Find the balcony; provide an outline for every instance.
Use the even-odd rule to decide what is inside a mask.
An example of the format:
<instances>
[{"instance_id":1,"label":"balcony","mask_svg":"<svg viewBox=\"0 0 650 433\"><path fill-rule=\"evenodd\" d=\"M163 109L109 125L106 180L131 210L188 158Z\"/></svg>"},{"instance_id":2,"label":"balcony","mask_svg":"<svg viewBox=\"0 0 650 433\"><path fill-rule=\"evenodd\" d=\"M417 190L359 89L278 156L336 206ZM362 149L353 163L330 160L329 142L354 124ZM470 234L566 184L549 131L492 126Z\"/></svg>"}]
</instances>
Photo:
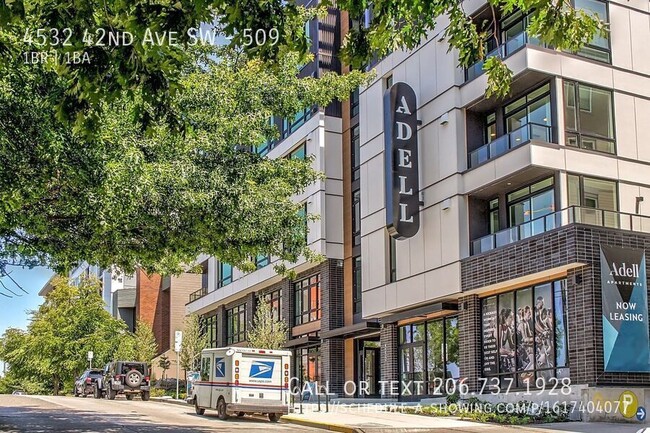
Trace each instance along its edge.
<instances>
[{"instance_id":1,"label":"balcony","mask_svg":"<svg viewBox=\"0 0 650 433\"><path fill-rule=\"evenodd\" d=\"M584 207L572 206L553 213L539 217L525 223L499 231L472 241L472 255L480 254L501 247L571 224L582 224L608 228L620 229L643 233L650 233L650 216L641 215Z\"/></svg>"},{"instance_id":2,"label":"balcony","mask_svg":"<svg viewBox=\"0 0 650 433\"><path fill-rule=\"evenodd\" d=\"M189 298L189 303L193 302L207 295L208 293L208 287L204 287L194 292L190 293Z\"/></svg>"},{"instance_id":3,"label":"balcony","mask_svg":"<svg viewBox=\"0 0 650 433\"><path fill-rule=\"evenodd\" d=\"M534 140L547 142L551 142L552 138L552 126L533 123L529 123L521 127L486 144L471 152L469 156L469 167L473 168L505 153L510 150Z\"/></svg>"},{"instance_id":4,"label":"balcony","mask_svg":"<svg viewBox=\"0 0 650 433\"><path fill-rule=\"evenodd\" d=\"M525 31L514 36L487 54L484 59L477 62L465 70L465 81L467 82L472 80L483 74L483 66L486 59L494 56L498 56L502 59L505 59L523 47L527 44L531 44L541 46L547 46L538 39L536 38L529 37Z\"/></svg>"}]
</instances>

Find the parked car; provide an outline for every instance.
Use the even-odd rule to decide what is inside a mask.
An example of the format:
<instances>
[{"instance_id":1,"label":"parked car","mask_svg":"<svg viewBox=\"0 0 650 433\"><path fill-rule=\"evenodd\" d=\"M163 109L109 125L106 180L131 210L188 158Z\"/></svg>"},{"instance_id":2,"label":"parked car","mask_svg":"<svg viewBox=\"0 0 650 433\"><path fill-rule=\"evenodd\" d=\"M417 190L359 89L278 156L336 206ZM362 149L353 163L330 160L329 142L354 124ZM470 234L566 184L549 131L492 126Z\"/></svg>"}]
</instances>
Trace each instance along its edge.
<instances>
[{"instance_id":1,"label":"parked car","mask_svg":"<svg viewBox=\"0 0 650 433\"><path fill-rule=\"evenodd\" d=\"M27 395L27 392L26 392L22 390L14 390L12 393L12 395Z\"/></svg>"},{"instance_id":2,"label":"parked car","mask_svg":"<svg viewBox=\"0 0 650 433\"><path fill-rule=\"evenodd\" d=\"M94 393L95 384L97 379L101 378L103 374L103 370L99 369L88 369L76 380L74 385L73 394L76 397L81 396L85 397L90 394Z\"/></svg>"},{"instance_id":3,"label":"parked car","mask_svg":"<svg viewBox=\"0 0 650 433\"><path fill-rule=\"evenodd\" d=\"M94 389L94 398L100 398L105 397L113 401L117 394L124 394L128 400L132 400L135 395L140 395L143 401L149 400L150 394L150 380L147 363L132 361L116 361L110 363L105 366L102 377L96 381Z\"/></svg>"}]
</instances>

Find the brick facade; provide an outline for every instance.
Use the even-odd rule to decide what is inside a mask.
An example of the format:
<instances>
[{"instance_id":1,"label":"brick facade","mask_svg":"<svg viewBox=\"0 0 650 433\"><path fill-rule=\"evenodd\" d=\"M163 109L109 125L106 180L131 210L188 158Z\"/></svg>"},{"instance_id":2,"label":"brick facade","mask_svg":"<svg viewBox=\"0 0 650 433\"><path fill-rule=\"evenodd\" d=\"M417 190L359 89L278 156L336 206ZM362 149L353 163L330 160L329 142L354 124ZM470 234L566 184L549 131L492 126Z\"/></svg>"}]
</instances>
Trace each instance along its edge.
<instances>
[{"instance_id":1,"label":"brick facade","mask_svg":"<svg viewBox=\"0 0 650 433\"><path fill-rule=\"evenodd\" d=\"M480 387L478 379L481 375L481 356L482 352L481 339L481 304L478 295L469 295L459 298L458 340L460 377L465 378L470 391L478 391Z\"/></svg>"},{"instance_id":2,"label":"brick facade","mask_svg":"<svg viewBox=\"0 0 650 433\"><path fill-rule=\"evenodd\" d=\"M573 224L499 249L465 259L461 264L462 286L465 291L503 282L565 265L575 264L579 267L567 271L567 301L568 351L571 380L573 384L604 385L650 385L650 373L604 373L600 268L600 244L645 250L646 256L650 256L650 235L620 230L577 224ZM463 313L460 320L461 336L465 335L463 330L471 330L481 326L477 319ZM461 348L461 370L463 377L474 368ZM480 310L476 310L476 317L480 317ZM646 260L646 272L650 271Z\"/></svg>"},{"instance_id":3,"label":"brick facade","mask_svg":"<svg viewBox=\"0 0 650 433\"><path fill-rule=\"evenodd\" d=\"M382 324L380 331L380 351L381 373L381 381L395 381L399 380L398 353L398 326L394 323ZM383 397L391 397L388 392L384 393Z\"/></svg>"},{"instance_id":4,"label":"brick facade","mask_svg":"<svg viewBox=\"0 0 650 433\"><path fill-rule=\"evenodd\" d=\"M148 275L142 270L137 270L136 297L136 308L135 313L137 321L142 321L148 323L152 328L154 336L159 348L164 347L169 347L169 293L161 290L162 277L156 274Z\"/></svg>"}]
</instances>

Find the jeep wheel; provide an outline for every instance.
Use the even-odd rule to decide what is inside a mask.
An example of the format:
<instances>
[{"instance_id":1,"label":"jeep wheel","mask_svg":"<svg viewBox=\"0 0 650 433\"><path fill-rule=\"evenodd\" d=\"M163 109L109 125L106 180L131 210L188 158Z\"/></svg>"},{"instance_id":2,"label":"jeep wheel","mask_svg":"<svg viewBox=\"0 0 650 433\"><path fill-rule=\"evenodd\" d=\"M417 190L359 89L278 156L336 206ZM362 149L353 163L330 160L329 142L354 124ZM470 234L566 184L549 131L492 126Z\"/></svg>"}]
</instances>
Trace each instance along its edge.
<instances>
[{"instance_id":1,"label":"jeep wheel","mask_svg":"<svg viewBox=\"0 0 650 433\"><path fill-rule=\"evenodd\" d=\"M77 387L75 386L73 390L73 395L74 397L78 397L79 395L77 391Z\"/></svg>"},{"instance_id":2,"label":"jeep wheel","mask_svg":"<svg viewBox=\"0 0 650 433\"><path fill-rule=\"evenodd\" d=\"M217 410L218 418L223 421L228 419L228 415L227 413L225 400L221 397L220 397L217 404Z\"/></svg>"},{"instance_id":3,"label":"jeep wheel","mask_svg":"<svg viewBox=\"0 0 650 433\"><path fill-rule=\"evenodd\" d=\"M204 415L205 411L205 408L202 408L198 406L198 402L196 398L194 400L195 411L197 415Z\"/></svg>"},{"instance_id":4,"label":"jeep wheel","mask_svg":"<svg viewBox=\"0 0 650 433\"><path fill-rule=\"evenodd\" d=\"M143 401L148 401L150 398L150 392L148 391L143 391L141 395L142 402Z\"/></svg>"},{"instance_id":5,"label":"jeep wheel","mask_svg":"<svg viewBox=\"0 0 650 433\"><path fill-rule=\"evenodd\" d=\"M271 413L267 415L269 416L268 417L271 422L278 422L281 416L281 414Z\"/></svg>"},{"instance_id":6,"label":"jeep wheel","mask_svg":"<svg viewBox=\"0 0 650 433\"><path fill-rule=\"evenodd\" d=\"M117 391L113 390L110 385L109 386L106 391L107 398L110 400L114 400L116 397Z\"/></svg>"},{"instance_id":7,"label":"jeep wheel","mask_svg":"<svg viewBox=\"0 0 650 433\"><path fill-rule=\"evenodd\" d=\"M243 412L238 412L237 415L237 417L241 417L240 418L244 416L246 414Z\"/></svg>"},{"instance_id":8,"label":"jeep wheel","mask_svg":"<svg viewBox=\"0 0 650 433\"><path fill-rule=\"evenodd\" d=\"M125 397L126 395L126 399L130 401L131 400L133 400L134 396L133 394L126 394Z\"/></svg>"},{"instance_id":9,"label":"jeep wheel","mask_svg":"<svg viewBox=\"0 0 650 433\"><path fill-rule=\"evenodd\" d=\"M97 385L95 385L94 388L93 394L94 398L98 399L102 397L102 393Z\"/></svg>"}]
</instances>

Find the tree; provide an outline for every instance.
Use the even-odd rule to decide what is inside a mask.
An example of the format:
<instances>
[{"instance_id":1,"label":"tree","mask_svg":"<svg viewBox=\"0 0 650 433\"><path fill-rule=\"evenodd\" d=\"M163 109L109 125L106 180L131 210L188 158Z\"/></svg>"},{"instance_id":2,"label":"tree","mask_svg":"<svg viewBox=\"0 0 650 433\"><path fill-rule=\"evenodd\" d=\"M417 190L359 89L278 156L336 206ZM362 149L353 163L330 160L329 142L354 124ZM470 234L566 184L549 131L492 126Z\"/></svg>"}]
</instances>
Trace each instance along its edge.
<instances>
[{"instance_id":1,"label":"tree","mask_svg":"<svg viewBox=\"0 0 650 433\"><path fill-rule=\"evenodd\" d=\"M300 59L294 55L283 56L281 69L228 50L217 51L218 61L211 56L216 53L195 50L193 60L184 65L179 84L182 88L169 99L170 110L184 119L184 129L174 129L166 117L147 128L128 115L139 105L128 96L104 105L93 138L78 133L69 125L56 119L51 100L65 92L66 82L45 66L17 64L0 77L0 178L0 259L7 261L38 258L61 273L80 261L116 266L128 273L140 266L147 271L176 274L203 252L245 270L255 269L250 257L268 253L293 263L301 256L314 258L304 239L304 220L292 198L322 176L311 168L311 160L267 159L246 150L277 136L279 132L267 122L272 115L287 116L315 104L324 106L335 98L344 99L366 78L360 72L344 77L328 73L317 79L296 77Z\"/></svg>"},{"instance_id":2,"label":"tree","mask_svg":"<svg viewBox=\"0 0 650 433\"><path fill-rule=\"evenodd\" d=\"M79 286L72 286L64 279L58 278L53 281L54 289L46 295L44 303L35 311L31 312L31 321L26 332L14 329L7 330L3 336L0 348L0 358L9 364L10 372L14 379L36 382L58 394L62 384L70 387L74 380L87 366L87 351L94 351L94 361L100 365L110 360L118 342L118 337L125 329L125 323L115 319L105 310L98 280L83 280Z\"/></svg>"},{"instance_id":3,"label":"tree","mask_svg":"<svg viewBox=\"0 0 650 433\"><path fill-rule=\"evenodd\" d=\"M166 354L163 354L160 358L158 362L158 366L163 370L163 375L162 379L166 379L166 371L169 370L170 366L171 366L171 362Z\"/></svg>"},{"instance_id":4,"label":"tree","mask_svg":"<svg viewBox=\"0 0 650 433\"><path fill-rule=\"evenodd\" d=\"M209 346L206 333L202 331L199 317L195 314L189 314L185 319L183 337L181 344L181 349L179 356L180 367L187 372L190 371L198 371L200 364L201 351Z\"/></svg>"},{"instance_id":5,"label":"tree","mask_svg":"<svg viewBox=\"0 0 650 433\"><path fill-rule=\"evenodd\" d=\"M152 328L150 324L141 320L136 321L135 333L126 332L121 335L119 345L113 356L113 361L132 361L145 362L149 365L158 352L158 348Z\"/></svg>"},{"instance_id":6,"label":"tree","mask_svg":"<svg viewBox=\"0 0 650 433\"><path fill-rule=\"evenodd\" d=\"M250 347L261 348L275 350L282 349L286 343L289 329L285 321L274 319L273 312L270 303L260 296L257 303L257 308L252 322L247 333L247 340Z\"/></svg>"}]
</instances>

